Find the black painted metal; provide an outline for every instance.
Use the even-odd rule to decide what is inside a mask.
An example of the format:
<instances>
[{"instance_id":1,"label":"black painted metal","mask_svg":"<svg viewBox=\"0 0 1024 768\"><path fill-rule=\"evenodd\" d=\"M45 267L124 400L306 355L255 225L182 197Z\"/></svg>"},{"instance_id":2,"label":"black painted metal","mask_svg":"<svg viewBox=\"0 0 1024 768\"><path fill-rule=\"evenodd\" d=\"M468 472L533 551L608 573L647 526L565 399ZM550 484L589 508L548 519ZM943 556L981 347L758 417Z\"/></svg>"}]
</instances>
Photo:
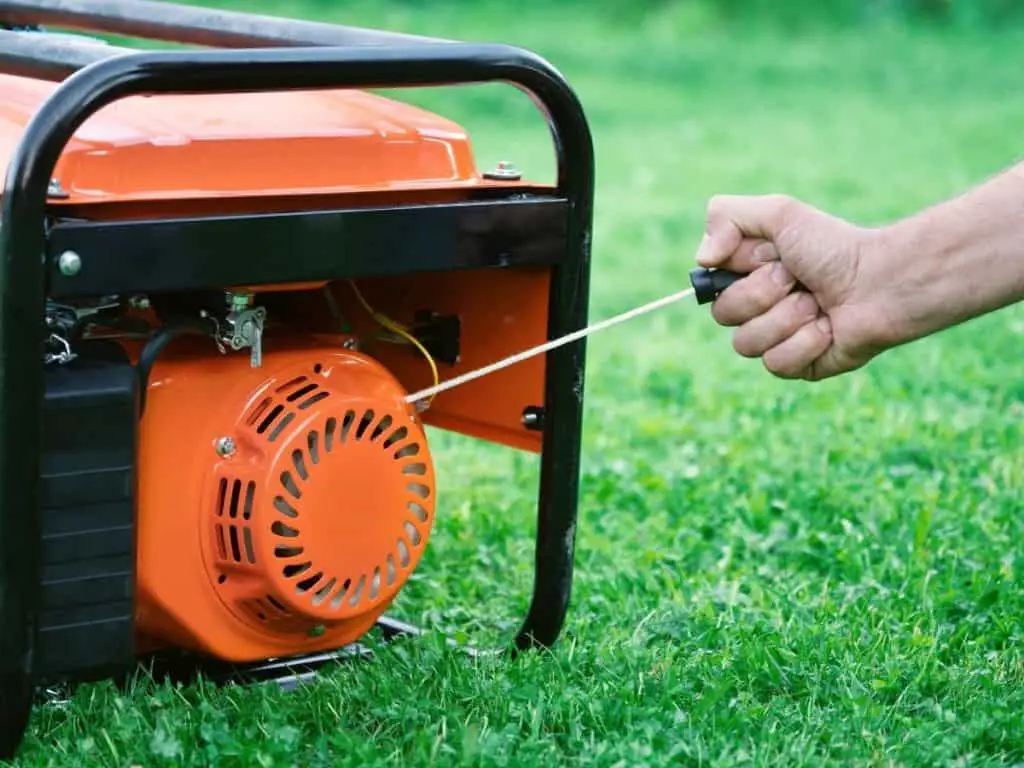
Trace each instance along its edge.
<instances>
[{"instance_id":1,"label":"black painted metal","mask_svg":"<svg viewBox=\"0 0 1024 768\"><path fill-rule=\"evenodd\" d=\"M553 264L563 258L568 204L564 198L535 196L531 198L243 216L103 222L72 221L54 224L48 242L50 295L59 298L102 295L220 289L229 284L253 285L403 274L428 271ZM73 276L63 276L56 265L59 255L69 249L81 256L82 270ZM301 242L301 258L296 258L295 246Z\"/></svg>"},{"instance_id":2,"label":"black painted metal","mask_svg":"<svg viewBox=\"0 0 1024 768\"><path fill-rule=\"evenodd\" d=\"M40 478L44 296L46 291L46 195L51 173L66 143L83 122L108 103L139 93L199 93L344 87L403 87L503 81L529 92L546 114L557 150L559 194L568 199L566 252L554 271L550 303L549 336L558 336L583 327L587 320L593 192L593 147L585 115L574 93L562 76L538 56L510 46L452 44L397 47L138 53L100 61L69 77L37 112L9 161L0 214L0 317L0 469L0 757L9 756L20 741L31 706L33 659L40 605L40 487L26 478ZM583 340L549 352L534 591L529 612L515 640L516 647L552 643L560 632L570 596L578 487L585 348Z\"/></svg>"},{"instance_id":3,"label":"black painted metal","mask_svg":"<svg viewBox=\"0 0 1024 768\"><path fill-rule=\"evenodd\" d=\"M571 597L578 504L585 369L585 339L548 352L546 362L544 417L533 596L527 615L515 639L516 649L552 645L560 634ZM554 267L549 302L549 339L559 338L588 325L594 186L594 164L592 140L585 117L573 98L564 131L555 133L558 145L559 191L569 199L569 215L564 258Z\"/></svg>"},{"instance_id":4,"label":"black painted metal","mask_svg":"<svg viewBox=\"0 0 1024 768\"><path fill-rule=\"evenodd\" d=\"M337 649L298 656L247 663L233 663L191 653L158 653L141 660L140 665L155 680L186 684L195 683L200 679L217 684L232 682L252 683L257 682L275 683L285 688L291 688L297 683L315 676L318 671L330 665L367 658L370 654L364 646L356 644ZM133 675L120 675L112 678L122 683L128 682Z\"/></svg>"},{"instance_id":5,"label":"black painted metal","mask_svg":"<svg viewBox=\"0 0 1024 768\"><path fill-rule=\"evenodd\" d=\"M44 405L41 512L43 561L40 630L33 674L44 681L101 679L132 666L135 659L134 599L136 467L138 413L136 371L124 350L114 342L93 340L76 343L77 358L67 364L47 367Z\"/></svg>"},{"instance_id":6,"label":"black painted metal","mask_svg":"<svg viewBox=\"0 0 1024 768\"><path fill-rule=\"evenodd\" d=\"M207 46L239 48L289 46L351 46L402 45L450 42L439 39L385 31L337 25L149 0L0 0L0 21L16 24L32 24Z\"/></svg>"},{"instance_id":7,"label":"black painted metal","mask_svg":"<svg viewBox=\"0 0 1024 768\"><path fill-rule=\"evenodd\" d=\"M15 75L54 81L60 81L76 71L92 63L123 53L127 50L101 44L62 38L34 32L0 30L0 72Z\"/></svg>"}]
</instances>

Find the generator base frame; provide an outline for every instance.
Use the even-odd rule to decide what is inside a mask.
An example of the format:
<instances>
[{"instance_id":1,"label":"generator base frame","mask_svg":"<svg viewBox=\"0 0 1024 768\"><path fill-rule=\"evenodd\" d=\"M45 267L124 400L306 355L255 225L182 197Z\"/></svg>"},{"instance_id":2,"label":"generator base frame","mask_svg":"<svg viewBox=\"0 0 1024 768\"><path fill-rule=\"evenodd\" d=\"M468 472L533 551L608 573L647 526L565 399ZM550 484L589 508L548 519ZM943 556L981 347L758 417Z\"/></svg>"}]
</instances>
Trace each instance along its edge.
<instances>
[{"instance_id":1,"label":"generator base frame","mask_svg":"<svg viewBox=\"0 0 1024 768\"><path fill-rule=\"evenodd\" d=\"M13 31L0 31L0 72L61 82L34 116L10 160L3 189L0 235L0 458L0 759L14 755L25 733L36 691L49 672L38 651L41 581L41 485L24 479L40 477L45 298L219 288L225 284L262 285L461 269L506 269L529 265L550 269L548 339L576 331L587 324L594 175L593 141L582 107L563 75L534 53L506 45L453 42L346 27L146 2L0 2L0 19L8 26L45 24L218 47L214 50L139 51L65 40L31 40ZM105 105L135 95L232 93L307 89L432 87L495 82L510 84L530 95L547 120L557 154L557 181L552 189L482 189L468 202L275 214L196 217L155 221L99 222L58 219L51 204L53 169L78 127ZM570 600L576 528L586 342L581 340L546 354L543 410L531 414L528 427L542 431L532 600L509 650L551 645L560 634ZM336 654L250 665L256 677L314 668ZM395 232L411 227L450 247L414 253ZM60 254L70 250L89 255L89 269L72 276L59 269ZM298 261L274 247L285 238L303 242L305 258ZM390 620L380 623L386 636L416 631ZM158 236L187 248L142 250ZM375 244L384 237L392 255L383 261ZM241 247L211 253L227 237Z\"/></svg>"}]
</instances>

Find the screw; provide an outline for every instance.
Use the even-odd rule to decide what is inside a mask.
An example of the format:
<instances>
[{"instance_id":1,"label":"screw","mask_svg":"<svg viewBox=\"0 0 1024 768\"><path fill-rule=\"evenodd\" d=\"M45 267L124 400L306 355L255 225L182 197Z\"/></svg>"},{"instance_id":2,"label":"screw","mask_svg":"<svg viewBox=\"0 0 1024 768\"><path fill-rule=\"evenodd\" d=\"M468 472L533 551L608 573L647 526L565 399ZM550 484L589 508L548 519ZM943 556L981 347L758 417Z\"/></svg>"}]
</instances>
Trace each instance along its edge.
<instances>
[{"instance_id":1,"label":"screw","mask_svg":"<svg viewBox=\"0 0 1024 768\"><path fill-rule=\"evenodd\" d=\"M63 188L58 178L51 178L48 185L47 195L50 197L64 199L69 197L69 195Z\"/></svg>"},{"instance_id":2,"label":"screw","mask_svg":"<svg viewBox=\"0 0 1024 768\"><path fill-rule=\"evenodd\" d=\"M354 337L346 338L342 343L342 348L349 350L358 350L358 339Z\"/></svg>"},{"instance_id":3,"label":"screw","mask_svg":"<svg viewBox=\"0 0 1024 768\"><path fill-rule=\"evenodd\" d=\"M223 436L225 437L218 438L215 444L215 449L218 455L222 457L228 457L234 454L236 450L236 445L234 439L228 436Z\"/></svg>"},{"instance_id":4,"label":"screw","mask_svg":"<svg viewBox=\"0 0 1024 768\"><path fill-rule=\"evenodd\" d=\"M59 268L62 274L66 276L74 276L81 270L81 258L76 252L68 250L61 254L58 261Z\"/></svg>"},{"instance_id":5,"label":"screw","mask_svg":"<svg viewBox=\"0 0 1024 768\"><path fill-rule=\"evenodd\" d=\"M483 174L484 178L503 181L516 181L522 178L521 172L509 161L502 161L497 164L496 168Z\"/></svg>"}]
</instances>

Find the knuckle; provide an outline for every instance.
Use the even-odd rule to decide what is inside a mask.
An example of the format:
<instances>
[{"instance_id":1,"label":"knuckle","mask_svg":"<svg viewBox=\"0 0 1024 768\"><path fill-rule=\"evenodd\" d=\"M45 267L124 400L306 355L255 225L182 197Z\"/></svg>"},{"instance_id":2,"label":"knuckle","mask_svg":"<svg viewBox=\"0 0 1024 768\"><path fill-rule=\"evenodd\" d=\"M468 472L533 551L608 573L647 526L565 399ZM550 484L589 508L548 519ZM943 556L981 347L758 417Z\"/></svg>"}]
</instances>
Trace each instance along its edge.
<instances>
[{"instance_id":1,"label":"knuckle","mask_svg":"<svg viewBox=\"0 0 1024 768\"><path fill-rule=\"evenodd\" d=\"M767 272L772 269L770 265L762 269L762 273L757 281L751 281L746 297L749 304L760 312L764 312L773 307L785 298L787 289L776 282L774 277Z\"/></svg>"},{"instance_id":2,"label":"knuckle","mask_svg":"<svg viewBox=\"0 0 1024 768\"><path fill-rule=\"evenodd\" d=\"M819 309L819 305L812 295L806 292L799 292L793 295L791 311L792 315L791 321L795 327L801 326L818 316Z\"/></svg>"},{"instance_id":3,"label":"knuckle","mask_svg":"<svg viewBox=\"0 0 1024 768\"><path fill-rule=\"evenodd\" d=\"M716 193L709 196L707 207L709 212L721 210L727 206L727 204L733 197L732 195L721 193Z\"/></svg>"},{"instance_id":4,"label":"knuckle","mask_svg":"<svg viewBox=\"0 0 1024 768\"><path fill-rule=\"evenodd\" d=\"M755 279L749 279L730 286L712 306L712 316L720 325L738 326L766 313L777 305L780 299L778 285L773 285L770 276L761 274Z\"/></svg>"},{"instance_id":5,"label":"knuckle","mask_svg":"<svg viewBox=\"0 0 1024 768\"><path fill-rule=\"evenodd\" d=\"M718 222L726 216L727 202L727 196L719 194L710 197L706 206L706 218L709 224L713 224Z\"/></svg>"},{"instance_id":6,"label":"knuckle","mask_svg":"<svg viewBox=\"0 0 1024 768\"><path fill-rule=\"evenodd\" d=\"M774 193L767 197L776 209L782 209L789 206L795 202L795 198L789 194L783 193Z\"/></svg>"},{"instance_id":7,"label":"knuckle","mask_svg":"<svg viewBox=\"0 0 1024 768\"><path fill-rule=\"evenodd\" d=\"M790 195L782 193L771 195L771 206L774 231L779 232L789 228L800 219L803 208L803 204L796 198Z\"/></svg>"}]
</instances>

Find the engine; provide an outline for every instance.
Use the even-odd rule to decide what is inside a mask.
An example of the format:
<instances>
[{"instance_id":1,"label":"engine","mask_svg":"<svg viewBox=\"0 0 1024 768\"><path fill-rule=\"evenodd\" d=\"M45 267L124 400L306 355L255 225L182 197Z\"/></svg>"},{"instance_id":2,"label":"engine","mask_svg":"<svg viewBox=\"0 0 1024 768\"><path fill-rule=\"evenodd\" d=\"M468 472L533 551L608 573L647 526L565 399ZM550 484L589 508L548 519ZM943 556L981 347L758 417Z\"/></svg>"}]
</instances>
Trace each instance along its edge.
<instances>
[{"instance_id":1,"label":"engine","mask_svg":"<svg viewBox=\"0 0 1024 768\"><path fill-rule=\"evenodd\" d=\"M434 520L435 483L432 463L419 413L396 378L376 360L355 350L352 337L319 337L287 331L263 337L264 310L241 305L218 321L208 314L209 335L199 323L187 333L170 333L171 326L145 337L144 343L123 342L142 379L137 447L135 629L142 648L181 647L230 661L243 662L340 647L359 639L390 605L420 560Z\"/></svg>"}]
</instances>

